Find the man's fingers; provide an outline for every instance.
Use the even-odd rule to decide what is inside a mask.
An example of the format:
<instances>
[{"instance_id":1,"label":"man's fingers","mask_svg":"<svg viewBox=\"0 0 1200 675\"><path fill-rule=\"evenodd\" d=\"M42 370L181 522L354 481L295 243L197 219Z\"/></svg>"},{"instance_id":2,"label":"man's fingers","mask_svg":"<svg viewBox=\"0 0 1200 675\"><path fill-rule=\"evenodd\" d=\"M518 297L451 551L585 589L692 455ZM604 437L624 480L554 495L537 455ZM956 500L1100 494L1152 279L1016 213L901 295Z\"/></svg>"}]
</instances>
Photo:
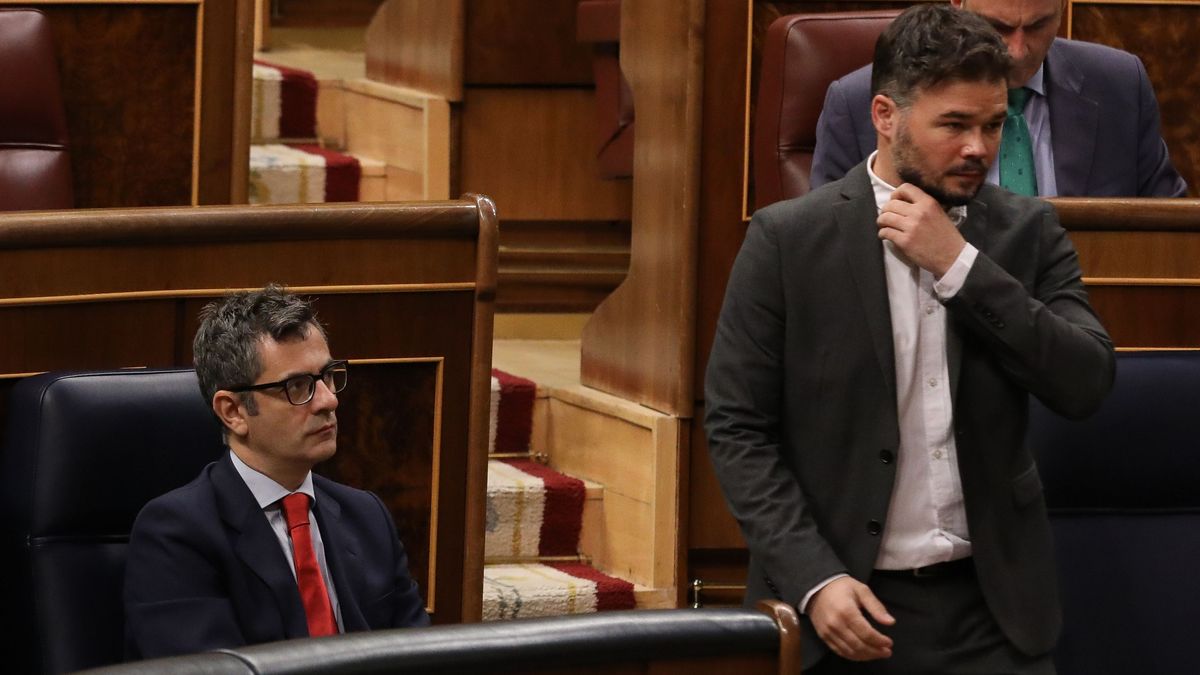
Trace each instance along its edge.
<instances>
[{"instance_id":1,"label":"man's fingers","mask_svg":"<svg viewBox=\"0 0 1200 675\"><path fill-rule=\"evenodd\" d=\"M903 183L892 193L891 199L896 200L900 200L914 204L925 199L933 199L925 191L910 183Z\"/></svg>"},{"instance_id":2,"label":"man's fingers","mask_svg":"<svg viewBox=\"0 0 1200 675\"><path fill-rule=\"evenodd\" d=\"M877 219L877 225L881 228L889 228L900 231L904 231L906 224L905 218L902 215L891 212L881 212Z\"/></svg>"},{"instance_id":3,"label":"man's fingers","mask_svg":"<svg viewBox=\"0 0 1200 675\"><path fill-rule=\"evenodd\" d=\"M895 618L890 615L882 603L873 593L870 588L865 585L857 589L856 595L860 606L878 623L883 625L890 626L895 624Z\"/></svg>"}]
</instances>

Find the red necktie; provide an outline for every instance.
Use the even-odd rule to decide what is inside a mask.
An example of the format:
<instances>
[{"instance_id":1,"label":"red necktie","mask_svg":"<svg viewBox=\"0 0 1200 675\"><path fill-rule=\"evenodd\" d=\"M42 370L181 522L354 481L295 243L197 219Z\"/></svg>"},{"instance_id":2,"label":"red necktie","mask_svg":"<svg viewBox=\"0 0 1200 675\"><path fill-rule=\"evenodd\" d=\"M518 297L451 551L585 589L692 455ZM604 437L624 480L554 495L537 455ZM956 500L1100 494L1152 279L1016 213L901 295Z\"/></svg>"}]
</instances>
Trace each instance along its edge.
<instances>
[{"instance_id":1,"label":"red necktie","mask_svg":"<svg viewBox=\"0 0 1200 675\"><path fill-rule=\"evenodd\" d=\"M321 636L337 634L338 629L312 541L309 520L309 496L303 493L293 493L282 499L282 508L292 544L297 582L304 607L310 636Z\"/></svg>"}]
</instances>

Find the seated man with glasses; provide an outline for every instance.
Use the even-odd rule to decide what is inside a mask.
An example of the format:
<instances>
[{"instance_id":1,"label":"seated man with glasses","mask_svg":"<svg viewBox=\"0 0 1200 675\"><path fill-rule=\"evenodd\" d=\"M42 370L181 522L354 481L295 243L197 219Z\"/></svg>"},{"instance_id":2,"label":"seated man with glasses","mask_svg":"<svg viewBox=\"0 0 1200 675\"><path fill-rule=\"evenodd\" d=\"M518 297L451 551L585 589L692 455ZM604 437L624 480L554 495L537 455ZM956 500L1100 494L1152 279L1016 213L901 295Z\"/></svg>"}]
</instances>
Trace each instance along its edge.
<instances>
[{"instance_id":1,"label":"seated man with glasses","mask_svg":"<svg viewBox=\"0 0 1200 675\"><path fill-rule=\"evenodd\" d=\"M336 453L338 393L347 386L347 362L332 359L324 331L309 303L273 284L259 291L236 293L205 307L193 347L200 390L221 423L229 451L188 484L148 503L137 517L130 539L125 585L127 649L131 658L150 658L294 638L430 623L418 587L409 575L406 555L388 511L377 496L313 475L312 467Z\"/></svg>"}]
</instances>

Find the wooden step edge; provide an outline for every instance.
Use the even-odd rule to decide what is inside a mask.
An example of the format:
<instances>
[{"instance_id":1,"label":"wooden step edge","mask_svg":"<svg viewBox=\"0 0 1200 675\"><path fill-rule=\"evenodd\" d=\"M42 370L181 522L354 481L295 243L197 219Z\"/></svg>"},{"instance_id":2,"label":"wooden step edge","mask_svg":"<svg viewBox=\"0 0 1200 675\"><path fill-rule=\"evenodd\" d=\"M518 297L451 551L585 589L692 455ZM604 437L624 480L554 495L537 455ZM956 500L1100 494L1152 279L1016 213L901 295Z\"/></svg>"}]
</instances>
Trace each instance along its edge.
<instances>
[{"instance_id":1,"label":"wooden step edge","mask_svg":"<svg viewBox=\"0 0 1200 675\"><path fill-rule=\"evenodd\" d=\"M634 591L635 604L638 609L670 609L677 608L676 591L672 588L652 588L634 584Z\"/></svg>"},{"instance_id":2,"label":"wooden step edge","mask_svg":"<svg viewBox=\"0 0 1200 675\"><path fill-rule=\"evenodd\" d=\"M317 137L280 137L276 138L258 137L252 137L250 143L253 145L322 145L321 139Z\"/></svg>"},{"instance_id":3,"label":"wooden step edge","mask_svg":"<svg viewBox=\"0 0 1200 675\"><path fill-rule=\"evenodd\" d=\"M446 100L442 96L419 90L396 86L364 78L342 80L341 85L346 91L416 107L420 107L430 100Z\"/></svg>"},{"instance_id":4,"label":"wooden step edge","mask_svg":"<svg viewBox=\"0 0 1200 675\"><path fill-rule=\"evenodd\" d=\"M576 478L583 483L583 500L587 502L597 502L604 501L604 485L599 484L585 478ZM491 455L488 455L487 460L498 459ZM570 476L570 473L565 473L564 476Z\"/></svg>"},{"instance_id":5,"label":"wooden step edge","mask_svg":"<svg viewBox=\"0 0 1200 675\"><path fill-rule=\"evenodd\" d=\"M501 565L532 564L561 563L581 563L592 566L592 559L588 556L581 554L570 556L484 556L484 566Z\"/></svg>"}]
</instances>

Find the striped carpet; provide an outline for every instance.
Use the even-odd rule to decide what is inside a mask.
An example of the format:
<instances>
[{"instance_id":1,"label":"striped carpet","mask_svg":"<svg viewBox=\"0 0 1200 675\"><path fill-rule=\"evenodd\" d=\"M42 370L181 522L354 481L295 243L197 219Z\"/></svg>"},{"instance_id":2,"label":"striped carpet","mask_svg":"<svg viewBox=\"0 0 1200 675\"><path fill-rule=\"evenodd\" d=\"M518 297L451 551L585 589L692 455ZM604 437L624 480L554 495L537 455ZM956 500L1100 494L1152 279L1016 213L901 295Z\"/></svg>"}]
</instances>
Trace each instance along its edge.
<instances>
[{"instance_id":1,"label":"striped carpet","mask_svg":"<svg viewBox=\"0 0 1200 675\"><path fill-rule=\"evenodd\" d=\"M484 586L483 617L485 621L585 613L614 609L631 609L635 607L633 585L628 582L603 574L583 564L517 564L513 565L490 565L485 567Z\"/></svg>"}]
</instances>

